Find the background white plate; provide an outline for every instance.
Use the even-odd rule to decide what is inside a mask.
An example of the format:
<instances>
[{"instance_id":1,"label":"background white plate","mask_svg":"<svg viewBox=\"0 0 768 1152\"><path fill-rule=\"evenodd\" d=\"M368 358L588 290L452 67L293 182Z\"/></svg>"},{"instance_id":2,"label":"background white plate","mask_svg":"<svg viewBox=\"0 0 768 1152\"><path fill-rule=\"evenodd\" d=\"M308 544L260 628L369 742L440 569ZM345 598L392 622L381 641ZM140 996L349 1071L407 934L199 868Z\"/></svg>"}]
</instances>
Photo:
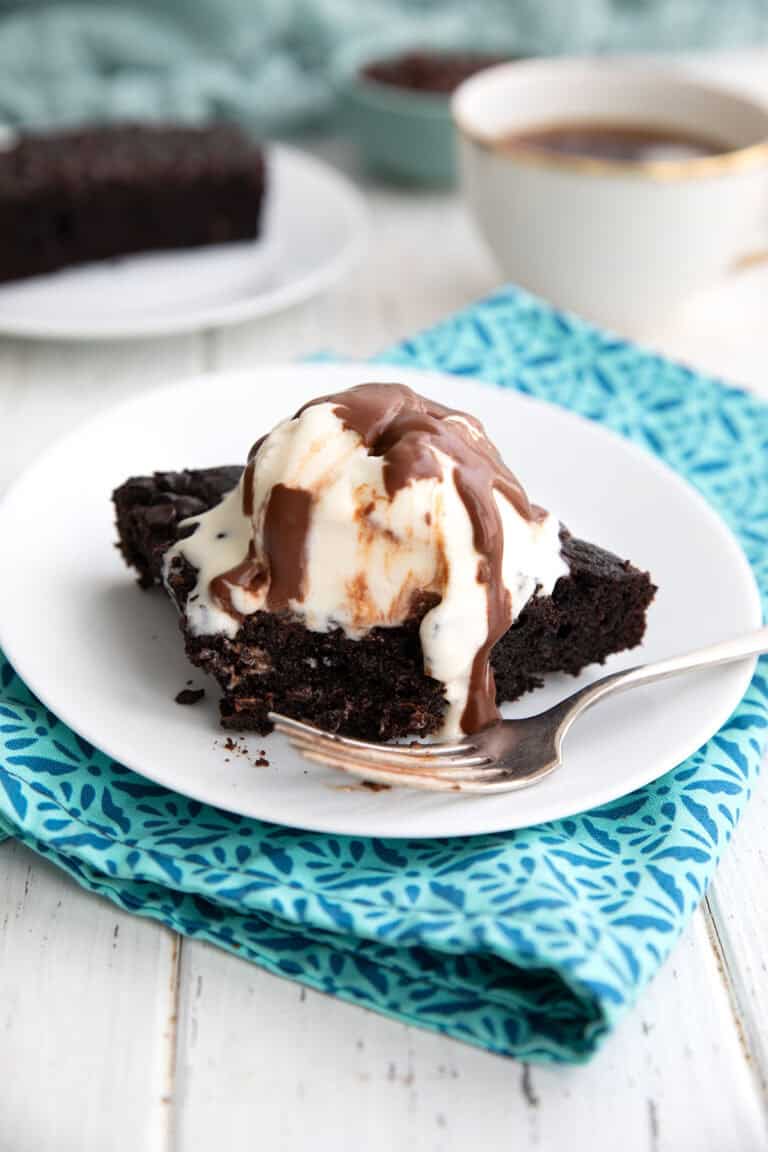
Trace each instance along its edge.
<instances>
[{"instance_id":1,"label":"background white plate","mask_svg":"<svg viewBox=\"0 0 768 1152\"><path fill-rule=\"evenodd\" d=\"M701 745L728 717L749 685L753 661L680 678L606 701L579 721L567 739L565 767L533 788L499 797L454 797L400 790L372 793L339 774L303 763L278 736L242 740L246 754L227 753L217 720L215 684L196 707L178 707L173 698L189 679L205 682L184 658L175 615L162 591L140 592L114 550L110 490L133 473L241 462L255 437L312 396L373 378L398 379L481 418L534 499L556 512L571 529L650 569L659 587L644 647L609 660L611 669L693 648L758 626L760 605L751 569L729 531L697 493L649 455L601 428L563 410L479 383L384 365L260 365L247 375L211 375L138 399L107 414L63 441L27 471L0 505L0 531L4 562L0 571L0 642L18 671L43 702L97 747L153 780L223 808L290 825L351 834L415 837L489 832L561 817L620 796L670 769ZM510 707L509 714L535 713L601 673L593 666L581 678L552 677L544 688ZM270 766L253 766L263 747Z\"/></svg>"},{"instance_id":2,"label":"background white plate","mask_svg":"<svg viewBox=\"0 0 768 1152\"><path fill-rule=\"evenodd\" d=\"M281 310L318 292L341 276L362 246L365 211L360 195L343 176L308 154L272 144L267 148L268 182L262 238L256 241L169 253L147 254L107 261L0 286L0 333L26 337L93 340L161 335L229 324Z\"/></svg>"}]
</instances>

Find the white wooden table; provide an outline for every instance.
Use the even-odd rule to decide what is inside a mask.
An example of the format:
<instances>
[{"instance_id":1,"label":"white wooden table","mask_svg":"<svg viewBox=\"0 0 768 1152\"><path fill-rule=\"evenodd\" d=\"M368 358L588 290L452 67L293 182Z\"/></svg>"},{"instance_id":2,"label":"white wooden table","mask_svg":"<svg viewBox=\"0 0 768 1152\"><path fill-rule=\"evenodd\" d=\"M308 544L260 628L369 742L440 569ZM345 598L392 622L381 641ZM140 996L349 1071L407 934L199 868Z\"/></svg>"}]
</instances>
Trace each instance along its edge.
<instances>
[{"instance_id":1,"label":"white wooden table","mask_svg":"<svg viewBox=\"0 0 768 1152\"><path fill-rule=\"evenodd\" d=\"M668 963L635 1010L587 1068L524 1067L308 991L202 943L191 942L84 892L32 853L9 841L0 850L0 1152L208 1151L212 1148L376 1152L402 1147L450 1152L518 1147L635 1152L747 1152L768 1148L768 846L768 789L759 786L709 893ZM0 341L0 491L35 453L79 421L131 394L207 368L257 368L259 360L294 358L321 348L363 357L492 289L498 279L455 197L367 188L373 238L366 263L340 288L299 310L245 328L145 343L88 347ZM731 320L684 325L658 336L658 343L768 393L768 276L757 271L735 285ZM736 83L768 90L768 51L717 63Z\"/></svg>"}]
</instances>

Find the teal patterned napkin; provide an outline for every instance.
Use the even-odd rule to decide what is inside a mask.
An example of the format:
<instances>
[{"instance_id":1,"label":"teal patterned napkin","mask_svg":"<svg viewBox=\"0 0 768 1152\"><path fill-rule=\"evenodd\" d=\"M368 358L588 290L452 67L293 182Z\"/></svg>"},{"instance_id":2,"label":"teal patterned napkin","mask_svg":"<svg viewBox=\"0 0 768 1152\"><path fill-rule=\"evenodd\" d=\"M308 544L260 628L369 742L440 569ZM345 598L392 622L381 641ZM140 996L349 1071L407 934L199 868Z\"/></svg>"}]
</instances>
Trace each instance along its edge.
<instances>
[{"instance_id":1,"label":"teal patterned napkin","mask_svg":"<svg viewBox=\"0 0 768 1152\"><path fill-rule=\"evenodd\" d=\"M504 1054L527 1060L581 1061L589 1057L663 962L703 893L757 778L768 719L768 682L764 661L743 701L723 729L683 765L646 788L592 812L515 833L415 842L338 837L271 826L220 811L167 791L113 762L84 742L39 704L0 655L0 827L48 858L85 886L131 911L162 921L182 933L216 943L267 968L348 1000ZM696 486L732 526L752 562L765 598L768 585L768 407L748 395L608 336L515 290L508 288L381 357L387 362L484 377L575 410L643 444Z\"/></svg>"}]
</instances>

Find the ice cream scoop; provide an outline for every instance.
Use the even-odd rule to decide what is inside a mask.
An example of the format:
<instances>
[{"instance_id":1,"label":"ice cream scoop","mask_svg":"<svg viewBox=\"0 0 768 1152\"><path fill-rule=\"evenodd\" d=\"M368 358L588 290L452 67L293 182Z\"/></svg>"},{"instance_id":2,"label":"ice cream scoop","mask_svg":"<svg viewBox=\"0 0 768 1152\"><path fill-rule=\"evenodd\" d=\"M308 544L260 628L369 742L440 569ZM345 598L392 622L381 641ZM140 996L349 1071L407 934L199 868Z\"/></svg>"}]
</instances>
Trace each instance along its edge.
<instances>
[{"instance_id":1,"label":"ice cream scoop","mask_svg":"<svg viewBox=\"0 0 768 1152\"><path fill-rule=\"evenodd\" d=\"M353 640L374 628L394 627L419 614L425 673L443 683L447 704L442 735L477 730L498 716L489 653L535 593L549 595L567 567L561 556L558 520L530 502L518 480L506 467L477 419L420 396L400 384L371 383L312 401L255 444L239 485L218 507L183 524L190 533L168 552L167 567L181 556L197 571L197 583L185 606L189 628L197 635L222 633L234 638L246 616L259 611L287 613L314 632L340 628Z\"/></svg>"}]
</instances>

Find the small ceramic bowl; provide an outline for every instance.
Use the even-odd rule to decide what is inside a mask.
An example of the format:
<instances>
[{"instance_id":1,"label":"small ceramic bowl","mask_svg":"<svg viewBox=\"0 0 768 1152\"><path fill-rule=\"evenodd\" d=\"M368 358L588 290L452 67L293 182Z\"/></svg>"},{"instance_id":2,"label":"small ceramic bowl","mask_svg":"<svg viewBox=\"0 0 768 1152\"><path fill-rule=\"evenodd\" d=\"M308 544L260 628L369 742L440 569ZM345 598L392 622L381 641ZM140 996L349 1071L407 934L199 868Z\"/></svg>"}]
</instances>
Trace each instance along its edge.
<instances>
[{"instance_id":1,"label":"small ceramic bowl","mask_svg":"<svg viewBox=\"0 0 768 1152\"><path fill-rule=\"evenodd\" d=\"M340 85L340 106L343 125L356 141L363 165L370 172L401 183L447 188L455 182L457 169L455 131L451 114L451 94L463 79L499 61L501 57L482 53L450 53L442 52L373 53L369 58L359 56L344 69ZM432 83L442 83L442 91L428 87ZM444 73L435 80L435 71Z\"/></svg>"}]
</instances>

